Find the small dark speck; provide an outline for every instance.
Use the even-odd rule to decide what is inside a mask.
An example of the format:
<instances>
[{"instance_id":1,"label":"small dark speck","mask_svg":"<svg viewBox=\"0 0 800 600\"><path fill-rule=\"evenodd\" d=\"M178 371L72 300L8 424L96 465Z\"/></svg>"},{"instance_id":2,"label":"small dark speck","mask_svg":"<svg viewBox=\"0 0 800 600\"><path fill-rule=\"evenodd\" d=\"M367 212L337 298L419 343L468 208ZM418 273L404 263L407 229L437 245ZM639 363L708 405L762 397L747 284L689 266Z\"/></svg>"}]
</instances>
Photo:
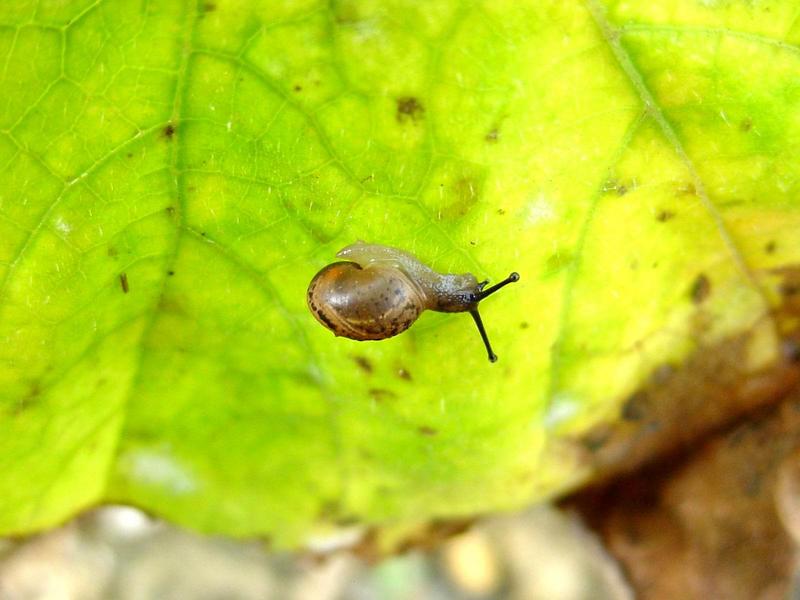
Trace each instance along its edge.
<instances>
[{"instance_id":1,"label":"small dark speck","mask_svg":"<svg viewBox=\"0 0 800 600\"><path fill-rule=\"evenodd\" d=\"M777 248L777 243L773 240L767 243L764 248L765 252L769 254L773 254Z\"/></svg>"},{"instance_id":2,"label":"small dark speck","mask_svg":"<svg viewBox=\"0 0 800 600\"><path fill-rule=\"evenodd\" d=\"M477 241L473 240L470 240L470 245L475 246L477 246Z\"/></svg>"},{"instance_id":3,"label":"small dark speck","mask_svg":"<svg viewBox=\"0 0 800 600\"><path fill-rule=\"evenodd\" d=\"M499 132L497 128L492 128L485 136L485 141L492 143L494 143L498 141L499 137Z\"/></svg>"},{"instance_id":4,"label":"small dark speck","mask_svg":"<svg viewBox=\"0 0 800 600\"><path fill-rule=\"evenodd\" d=\"M131 158L133 157L133 153L132 152L128 152L126 155L127 158Z\"/></svg>"},{"instance_id":5,"label":"small dark speck","mask_svg":"<svg viewBox=\"0 0 800 600\"><path fill-rule=\"evenodd\" d=\"M406 381L411 381L412 377L409 371L404 368L400 367L397 372L397 376L401 379L405 380Z\"/></svg>"},{"instance_id":6,"label":"small dark speck","mask_svg":"<svg viewBox=\"0 0 800 600\"><path fill-rule=\"evenodd\" d=\"M373 366L371 362L365 357L361 356L354 356L353 359L356 364L361 370L367 374L371 374L373 371Z\"/></svg>"},{"instance_id":7,"label":"small dark speck","mask_svg":"<svg viewBox=\"0 0 800 600\"><path fill-rule=\"evenodd\" d=\"M120 273L119 278L121 286L123 293L128 293L129 291L129 286L127 274L123 272L124 273Z\"/></svg>"},{"instance_id":8,"label":"small dark speck","mask_svg":"<svg viewBox=\"0 0 800 600\"><path fill-rule=\"evenodd\" d=\"M420 434L427 436L434 436L438 434L437 430L431 427L427 426L421 426L417 428L417 430Z\"/></svg>"},{"instance_id":9,"label":"small dark speck","mask_svg":"<svg viewBox=\"0 0 800 600\"><path fill-rule=\"evenodd\" d=\"M383 389L379 388L372 388L368 390L369 395L374 399L379 402L383 400L392 399L396 398L398 396L390 390Z\"/></svg>"},{"instance_id":10,"label":"small dark speck","mask_svg":"<svg viewBox=\"0 0 800 600\"><path fill-rule=\"evenodd\" d=\"M529 328L529 323L525 321L524 321L520 323L520 329L522 329L524 330Z\"/></svg>"},{"instance_id":11,"label":"small dark speck","mask_svg":"<svg viewBox=\"0 0 800 600\"><path fill-rule=\"evenodd\" d=\"M207 233L205 231L201 231L203 232L200 232L201 236L203 237L207 237Z\"/></svg>"},{"instance_id":12,"label":"small dark speck","mask_svg":"<svg viewBox=\"0 0 800 600\"><path fill-rule=\"evenodd\" d=\"M168 270L167 273L168 276L173 276L175 275L175 271L173 270Z\"/></svg>"},{"instance_id":13,"label":"small dark speck","mask_svg":"<svg viewBox=\"0 0 800 600\"><path fill-rule=\"evenodd\" d=\"M164 136L168 139L170 139L174 136L176 132L176 128L173 124L169 123L164 127L163 132Z\"/></svg>"},{"instance_id":14,"label":"small dark speck","mask_svg":"<svg viewBox=\"0 0 800 600\"><path fill-rule=\"evenodd\" d=\"M416 122L422 118L425 110L422 104L415 97L401 97L397 99L396 110L396 118L398 122L403 123L410 119L414 122Z\"/></svg>"},{"instance_id":15,"label":"small dark speck","mask_svg":"<svg viewBox=\"0 0 800 600\"><path fill-rule=\"evenodd\" d=\"M295 85L294 85L293 89L295 92L299 92L303 89L301 85L297 84Z\"/></svg>"},{"instance_id":16,"label":"small dark speck","mask_svg":"<svg viewBox=\"0 0 800 600\"><path fill-rule=\"evenodd\" d=\"M117 256L118 252L116 248L112 246L109 246L107 250L107 255L112 258Z\"/></svg>"},{"instance_id":17,"label":"small dark speck","mask_svg":"<svg viewBox=\"0 0 800 600\"><path fill-rule=\"evenodd\" d=\"M667 210L660 210L656 216L656 219L660 222L666 222L670 220L675 216L674 212Z\"/></svg>"},{"instance_id":18,"label":"small dark speck","mask_svg":"<svg viewBox=\"0 0 800 600\"><path fill-rule=\"evenodd\" d=\"M502 215L501 216L506 214L506 212L504 209L500 208L496 211L498 215Z\"/></svg>"},{"instance_id":19,"label":"small dark speck","mask_svg":"<svg viewBox=\"0 0 800 600\"><path fill-rule=\"evenodd\" d=\"M700 304L710 295L711 289L711 283L709 279L705 274L701 273L697 277L691 286L690 297L695 304Z\"/></svg>"},{"instance_id":20,"label":"small dark speck","mask_svg":"<svg viewBox=\"0 0 800 600\"><path fill-rule=\"evenodd\" d=\"M169 216L173 216L174 215L176 211L175 207L171 206L167 206L165 210Z\"/></svg>"},{"instance_id":21,"label":"small dark speck","mask_svg":"<svg viewBox=\"0 0 800 600\"><path fill-rule=\"evenodd\" d=\"M782 346L782 352L786 359L792 363L800 363L800 341L790 338L783 341Z\"/></svg>"},{"instance_id":22,"label":"small dark speck","mask_svg":"<svg viewBox=\"0 0 800 600\"><path fill-rule=\"evenodd\" d=\"M740 130L743 132L748 132L752 129L752 125L753 125L752 121L750 118L746 118L741 121L740 126Z\"/></svg>"},{"instance_id":23,"label":"small dark speck","mask_svg":"<svg viewBox=\"0 0 800 600\"><path fill-rule=\"evenodd\" d=\"M629 397L623 406L622 411L622 418L629 421L638 421L643 419L645 415L645 405L647 401L647 397L645 393L640 390Z\"/></svg>"},{"instance_id":24,"label":"small dark speck","mask_svg":"<svg viewBox=\"0 0 800 600\"><path fill-rule=\"evenodd\" d=\"M787 296L792 296L796 295L800 293L800 282L794 281L784 281L780 286L780 291L782 295Z\"/></svg>"}]
</instances>

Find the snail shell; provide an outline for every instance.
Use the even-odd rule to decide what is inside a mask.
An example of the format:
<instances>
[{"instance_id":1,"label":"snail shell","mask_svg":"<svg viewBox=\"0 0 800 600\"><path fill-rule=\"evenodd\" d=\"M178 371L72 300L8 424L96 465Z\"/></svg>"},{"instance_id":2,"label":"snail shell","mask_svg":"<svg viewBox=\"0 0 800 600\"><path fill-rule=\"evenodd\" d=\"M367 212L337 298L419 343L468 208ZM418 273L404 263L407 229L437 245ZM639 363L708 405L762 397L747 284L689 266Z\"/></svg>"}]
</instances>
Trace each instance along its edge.
<instances>
[{"instance_id":1,"label":"snail shell","mask_svg":"<svg viewBox=\"0 0 800 600\"><path fill-rule=\"evenodd\" d=\"M310 283L307 294L307 302L310 310L317 320L336 335L360 341L385 339L397 335L410 327L425 309L443 312L470 312L477 325L491 360L497 360L490 346L477 309L478 304L482 299L519 278L516 273L487 290L483 289L487 282L478 283L473 274L440 274L422 263L410 254L399 249L381 245L358 242L339 251L336 256L348 260L330 264L317 273Z\"/></svg>"},{"instance_id":2,"label":"snail shell","mask_svg":"<svg viewBox=\"0 0 800 600\"><path fill-rule=\"evenodd\" d=\"M379 340L394 336L408 329L419 316L426 306L426 295L403 271L390 266L372 265L366 268L351 262L337 262L323 268L313 279L308 289L307 299L310 310L316 318L336 335L358 340Z\"/></svg>"}]
</instances>

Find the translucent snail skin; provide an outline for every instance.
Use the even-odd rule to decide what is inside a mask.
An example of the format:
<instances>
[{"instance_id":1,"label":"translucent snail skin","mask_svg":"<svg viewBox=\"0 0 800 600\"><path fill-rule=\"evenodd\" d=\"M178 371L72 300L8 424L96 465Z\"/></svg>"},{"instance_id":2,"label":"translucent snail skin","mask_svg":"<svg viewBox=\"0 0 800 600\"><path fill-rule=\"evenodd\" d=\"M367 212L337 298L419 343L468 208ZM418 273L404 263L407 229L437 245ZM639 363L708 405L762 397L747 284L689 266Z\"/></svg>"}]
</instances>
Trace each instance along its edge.
<instances>
[{"instance_id":1,"label":"translucent snail skin","mask_svg":"<svg viewBox=\"0 0 800 600\"><path fill-rule=\"evenodd\" d=\"M336 335L360 341L385 339L395 336L409 328L424 310L443 312L469 312L475 321L491 362L498 360L491 347L478 310L478 303L508 284L519 280L519 274L514 272L500 282L486 289L487 281L478 282L473 274L442 274L435 271L405 251L387 246L358 242L341 249L336 256L345 260L327 265L314 276L307 291L307 302L310 310L317 320Z\"/></svg>"}]
</instances>

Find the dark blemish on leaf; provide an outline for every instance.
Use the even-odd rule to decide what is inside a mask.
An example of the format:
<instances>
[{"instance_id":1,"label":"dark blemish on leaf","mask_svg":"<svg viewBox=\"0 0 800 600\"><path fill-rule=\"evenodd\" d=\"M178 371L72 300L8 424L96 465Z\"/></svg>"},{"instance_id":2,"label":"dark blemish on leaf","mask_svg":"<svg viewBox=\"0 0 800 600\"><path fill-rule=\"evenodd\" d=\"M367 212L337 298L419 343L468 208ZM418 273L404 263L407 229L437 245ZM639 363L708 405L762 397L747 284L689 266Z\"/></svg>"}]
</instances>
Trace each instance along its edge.
<instances>
[{"instance_id":1,"label":"dark blemish on leaf","mask_svg":"<svg viewBox=\"0 0 800 600\"><path fill-rule=\"evenodd\" d=\"M622 418L628 421L640 421L644 418L646 413L647 395L644 391L637 391L628 398L624 404L622 410Z\"/></svg>"},{"instance_id":2,"label":"dark blemish on leaf","mask_svg":"<svg viewBox=\"0 0 800 600\"><path fill-rule=\"evenodd\" d=\"M175 207L173 206L167 206L165 210L168 215L172 217L173 216L175 215L176 211Z\"/></svg>"},{"instance_id":3,"label":"dark blemish on leaf","mask_svg":"<svg viewBox=\"0 0 800 600\"><path fill-rule=\"evenodd\" d=\"M205 13L209 13L213 12L217 9L217 5L214 3L210 2L206 2L203 6L203 10Z\"/></svg>"},{"instance_id":4,"label":"dark blemish on leaf","mask_svg":"<svg viewBox=\"0 0 800 600\"><path fill-rule=\"evenodd\" d=\"M791 338L789 339L783 340L781 347L782 353L786 360L791 363L800 363L800 341Z\"/></svg>"},{"instance_id":5,"label":"dark blemish on leaf","mask_svg":"<svg viewBox=\"0 0 800 600\"><path fill-rule=\"evenodd\" d=\"M475 205L479 199L480 193L480 182L472 177L464 176L456 180L452 185L453 195L449 204L440 211L439 215L440 219L456 219L466 216Z\"/></svg>"},{"instance_id":6,"label":"dark blemish on leaf","mask_svg":"<svg viewBox=\"0 0 800 600\"><path fill-rule=\"evenodd\" d=\"M637 181L634 179L627 183L621 182L613 178L611 178L604 182L602 189L602 193L615 193L620 197L626 194L637 186Z\"/></svg>"},{"instance_id":7,"label":"dark blemish on leaf","mask_svg":"<svg viewBox=\"0 0 800 600\"><path fill-rule=\"evenodd\" d=\"M709 279L705 274L701 273L697 277L691 286L690 293L691 300L696 304L700 304L710 295L711 289L711 283Z\"/></svg>"},{"instance_id":8,"label":"dark blemish on leaf","mask_svg":"<svg viewBox=\"0 0 800 600\"><path fill-rule=\"evenodd\" d=\"M337 516L334 521L334 524L340 527L347 527L352 526L358 523L359 521L358 517L350 515L343 515L341 516Z\"/></svg>"},{"instance_id":9,"label":"dark blemish on leaf","mask_svg":"<svg viewBox=\"0 0 800 600\"><path fill-rule=\"evenodd\" d=\"M175 271L173 270L168 270L167 273L168 276L173 276L175 275Z\"/></svg>"},{"instance_id":10,"label":"dark blemish on leaf","mask_svg":"<svg viewBox=\"0 0 800 600\"><path fill-rule=\"evenodd\" d=\"M133 157L133 153L132 152L128 152L126 155L127 158L131 158Z\"/></svg>"},{"instance_id":11,"label":"dark blemish on leaf","mask_svg":"<svg viewBox=\"0 0 800 600\"><path fill-rule=\"evenodd\" d=\"M520 329L524 330L529 328L529 323L525 321L524 321L520 323Z\"/></svg>"},{"instance_id":12,"label":"dark blemish on leaf","mask_svg":"<svg viewBox=\"0 0 800 600\"><path fill-rule=\"evenodd\" d=\"M666 222L675 217L675 213L669 210L663 209L657 213L656 217L657 221L662 222Z\"/></svg>"},{"instance_id":13,"label":"dark blemish on leaf","mask_svg":"<svg viewBox=\"0 0 800 600\"><path fill-rule=\"evenodd\" d=\"M175 135L176 131L175 127L171 122L164 127L163 132L164 137L168 139L169 141Z\"/></svg>"},{"instance_id":14,"label":"dark blemish on leaf","mask_svg":"<svg viewBox=\"0 0 800 600\"><path fill-rule=\"evenodd\" d=\"M749 118L744 118L740 123L740 130L745 133L750 131L752 128L752 124L753 126L752 120Z\"/></svg>"},{"instance_id":15,"label":"dark blemish on leaf","mask_svg":"<svg viewBox=\"0 0 800 600\"><path fill-rule=\"evenodd\" d=\"M496 143L499 138L499 130L495 127L490 130L484 137L485 141L492 143Z\"/></svg>"},{"instance_id":16,"label":"dark blemish on leaf","mask_svg":"<svg viewBox=\"0 0 800 600\"><path fill-rule=\"evenodd\" d=\"M397 99L396 118L399 123L403 123L410 119L411 121L416 123L418 121L423 117L425 109L421 103L414 97L401 97Z\"/></svg>"},{"instance_id":17,"label":"dark blemish on leaf","mask_svg":"<svg viewBox=\"0 0 800 600\"><path fill-rule=\"evenodd\" d=\"M375 400L379 402L385 400L389 400L397 398L397 395L393 391L379 388L372 388L368 390L369 395Z\"/></svg>"},{"instance_id":18,"label":"dark blemish on leaf","mask_svg":"<svg viewBox=\"0 0 800 600\"><path fill-rule=\"evenodd\" d=\"M119 279L123 293L127 294L129 291L129 284L127 274L124 272L119 274Z\"/></svg>"},{"instance_id":19,"label":"dark blemish on leaf","mask_svg":"<svg viewBox=\"0 0 800 600\"><path fill-rule=\"evenodd\" d=\"M787 278L787 280L783 281L779 287L780 292L783 296L790 297L800 293L800 279L793 279Z\"/></svg>"},{"instance_id":20,"label":"dark blemish on leaf","mask_svg":"<svg viewBox=\"0 0 800 600\"><path fill-rule=\"evenodd\" d=\"M777 247L777 243L773 240L771 240L765 245L764 249L767 254L772 254L776 251Z\"/></svg>"},{"instance_id":21,"label":"dark blemish on leaf","mask_svg":"<svg viewBox=\"0 0 800 600\"><path fill-rule=\"evenodd\" d=\"M469 242L471 246L477 246L477 241L473 240L469 240L471 241Z\"/></svg>"},{"instance_id":22,"label":"dark blemish on leaf","mask_svg":"<svg viewBox=\"0 0 800 600\"><path fill-rule=\"evenodd\" d=\"M293 91L298 92L302 91L302 86L298 84L297 84L293 86Z\"/></svg>"},{"instance_id":23,"label":"dark blemish on leaf","mask_svg":"<svg viewBox=\"0 0 800 600\"><path fill-rule=\"evenodd\" d=\"M200 234L203 237L207 237L207 233L205 231L201 231Z\"/></svg>"},{"instance_id":24,"label":"dark blemish on leaf","mask_svg":"<svg viewBox=\"0 0 800 600\"><path fill-rule=\"evenodd\" d=\"M420 434L427 436L434 436L438 434L438 430L434 428L427 426L421 426L417 428L417 430Z\"/></svg>"},{"instance_id":25,"label":"dark blemish on leaf","mask_svg":"<svg viewBox=\"0 0 800 600\"><path fill-rule=\"evenodd\" d=\"M401 379L407 381L412 381L412 377L409 371L402 367L400 367L397 371L397 376Z\"/></svg>"},{"instance_id":26,"label":"dark blemish on leaf","mask_svg":"<svg viewBox=\"0 0 800 600\"><path fill-rule=\"evenodd\" d=\"M373 370L373 366L371 362L366 357L360 356L353 356L352 358L356 364L364 373L368 374L372 374Z\"/></svg>"},{"instance_id":27,"label":"dark blemish on leaf","mask_svg":"<svg viewBox=\"0 0 800 600\"><path fill-rule=\"evenodd\" d=\"M573 255L569 252L561 252L557 251L548 258L545 267L545 276L551 276L559 272L571 264L573 260Z\"/></svg>"},{"instance_id":28,"label":"dark blemish on leaf","mask_svg":"<svg viewBox=\"0 0 800 600\"><path fill-rule=\"evenodd\" d=\"M118 256L118 252L116 248L112 246L109 246L107 250L107 254L108 256L113 258Z\"/></svg>"},{"instance_id":29,"label":"dark blemish on leaf","mask_svg":"<svg viewBox=\"0 0 800 600\"><path fill-rule=\"evenodd\" d=\"M27 410L36 405L43 391L40 383L37 379L31 382L28 393L19 400L14 408L14 414L19 414Z\"/></svg>"},{"instance_id":30,"label":"dark blemish on leaf","mask_svg":"<svg viewBox=\"0 0 800 600\"><path fill-rule=\"evenodd\" d=\"M341 505L338 499L329 499L323 501L320 506L318 517L320 520L327 521L333 521L338 516L341 511Z\"/></svg>"},{"instance_id":31,"label":"dark blemish on leaf","mask_svg":"<svg viewBox=\"0 0 800 600\"><path fill-rule=\"evenodd\" d=\"M696 187L693 182L689 182L681 185L676 189L676 196L693 196L697 195Z\"/></svg>"},{"instance_id":32,"label":"dark blemish on leaf","mask_svg":"<svg viewBox=\"0 0 800 600\"><path fill-rule=\"evenodd\" d=\"M581 439L581 442L584 447L591 452L595 452L599 450L607 443L611 436L611 432L609 428L605 426L601 426L588 433L586 436Z\"/></svg>"},{"instance_id":33,"label":"dark blemish on leaf","mask_svg":"<svg viewBox=\"0 0 800 600\"><path fill-rule=\"evenodd\" d=\"M506 214L506 212L504 209L500 208L496 210L497 214L501 216Z\"/></svg>"}]
</instances>

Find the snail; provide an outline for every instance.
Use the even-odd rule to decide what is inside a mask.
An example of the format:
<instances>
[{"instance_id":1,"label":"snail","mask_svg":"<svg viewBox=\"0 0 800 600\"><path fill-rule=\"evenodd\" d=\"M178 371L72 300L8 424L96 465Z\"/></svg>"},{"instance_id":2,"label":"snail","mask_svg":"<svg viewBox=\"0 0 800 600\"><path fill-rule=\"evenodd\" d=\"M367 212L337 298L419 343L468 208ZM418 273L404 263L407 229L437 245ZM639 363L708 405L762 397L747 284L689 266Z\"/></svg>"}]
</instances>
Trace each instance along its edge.
<instances>
[{"instance_id":1,"label":"snail","mask_svg":"<svg viewBox=\"0 0 800 600\"><path fill-rule=\"evenodd\" d=\"M412 255L400 249L376 244L358 242L341 249L336 256L346 260L328 265L316 274L309 285L307 299L309 309L318 321L336 335L360 341L386 339L399 334L409 328L425 309L441 312L469 312L475 321L491 362L498 359L491 347L478 310L478 303L508 284L520 280L515 271L502 281L486 289L487 281L478 282L473 274L440 274L422 263Z\"/></svg>"}]
</instances>

